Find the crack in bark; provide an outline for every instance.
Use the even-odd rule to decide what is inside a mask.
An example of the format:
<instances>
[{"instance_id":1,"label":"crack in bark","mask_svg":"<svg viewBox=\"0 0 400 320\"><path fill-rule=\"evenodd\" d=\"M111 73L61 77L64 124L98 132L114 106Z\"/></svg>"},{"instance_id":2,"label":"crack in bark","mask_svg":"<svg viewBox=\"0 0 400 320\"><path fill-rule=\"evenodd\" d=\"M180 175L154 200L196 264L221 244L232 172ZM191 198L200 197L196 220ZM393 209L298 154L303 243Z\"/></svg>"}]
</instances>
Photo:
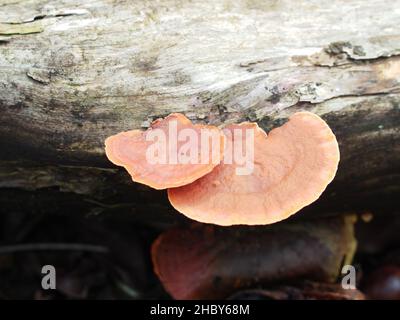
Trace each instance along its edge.
<instances>
[{"instance_id":1,"label":"crack in bark","mask_svg":"<svg viewBox=\"0 0 400 320\"><path fill-rule=\"evenodd\" d=\"M320 102L303 101L299 101L299 103L304 102L308 102L314 105L317 105L321 103L337 99L346 98L358 98L368 96L368 97L372 96L384 96L391 95L400 94L400 90L393 90L395 91L381 92L368 93L356 94L348 94L340 95L328 98ZM297 105L295 104L290 107Z\"/></svg>"},{"instance_id":2,"label":"crack in bark","mask_svg":"<svg viewBox=\"0 0 400 320\"><path fill-rule=\"evenodd\" d=\"M22 21L17 22L13 21L0 22L0 23L4 24L13 25L19 25L32 23L39 20L42 20L50 18L65 17L80 15L84 15L88 13L88 11L86 10L82 10L82 12L67 12L63 13L45 14L40 14L35 16L30 19L29 19Z\"/></svg>"}]
</instances>

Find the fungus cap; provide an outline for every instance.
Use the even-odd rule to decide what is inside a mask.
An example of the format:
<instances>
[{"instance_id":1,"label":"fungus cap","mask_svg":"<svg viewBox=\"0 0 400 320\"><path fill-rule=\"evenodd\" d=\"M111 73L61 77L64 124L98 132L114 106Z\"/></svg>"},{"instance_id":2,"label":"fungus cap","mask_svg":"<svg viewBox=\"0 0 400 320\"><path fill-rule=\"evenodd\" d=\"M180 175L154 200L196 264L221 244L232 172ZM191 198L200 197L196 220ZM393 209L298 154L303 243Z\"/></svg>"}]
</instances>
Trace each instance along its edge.
<instances>
[{"instance_id":1,"label":"fungus cap","mask_svg":"<svg viewBox=\"0 0 400 320\"><path fill-rule=\"evenodd\" d=\"M156 119L147 131L133 130L119 133L109 137L105 141L105 151L108 158L111 162L126 169L134 181L147 185L155 189L163 189L185 185L190 183L210 172L221 160L224 149L224 136L220 130L213 126L194 124L182 114L174 113L163 119ZM206 161L202 161L201 154L204 150ZM154 159L155 163L149 160L149 153ZM199 161L192 162L193 157ZM206 137L203 141L202 134Z\"/></svg>"},{"instance_id":2,"label":"fungus cap","mask_svg":"<svg viewBox=\"0 0 400 320\"><path fill-rule=\"evenodd\" d=\"M249 129L254 131L254 167L252 173L248 175L236 175L237 163L228 164L223 161L209 174L188 185L168 190L168 198L175 209L192 219L202 222L228 226L237 224L252 225L271 224L287 218L301 209L318 199L327 186L333 179L337 170L339 159L339 149L335 136L327 124L318 116L309 112L298 112L290 117L288 121L283 126L273 129L268 135L255 123L248 122L237 125L231 125L226 128L226 145L235 145L238 141L233 131ZM243 132L241 139L246 139Z\"/></svg>"}]
</instances>

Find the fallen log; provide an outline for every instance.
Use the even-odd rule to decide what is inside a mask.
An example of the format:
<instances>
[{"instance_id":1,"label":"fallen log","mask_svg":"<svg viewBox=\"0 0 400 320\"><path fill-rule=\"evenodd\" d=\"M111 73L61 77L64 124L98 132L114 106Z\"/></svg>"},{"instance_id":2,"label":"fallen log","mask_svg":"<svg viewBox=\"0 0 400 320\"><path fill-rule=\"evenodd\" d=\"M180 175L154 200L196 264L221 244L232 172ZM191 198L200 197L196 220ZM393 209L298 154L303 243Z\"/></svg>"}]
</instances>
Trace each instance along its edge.
<instances>
[{"instance_id":1,"label":"fallen log","mask_svg":"<svg viewBox=\"0 0 400 320\"><path fill-rule=\"evenodd\" d=\"M295 7L292 1L237 1L233 3L206 1L185 3L169 0L160 3L108 1L16 1L2 0L0 6L0 186L4 195L2 201L12 203L27 190L43 190L62 191L74 198L78 193L83 201L89 200L95 210L111 210L122 207L137 211L171 212L164 195L131 182L126 173L111 165L106 159L103 146L105 138L120 131L147 127L153 119L174 112L182 112L194 122L220 125L248 120L258 122L266 131L283 123L291 113L301 110L315 112L328 122L337 136L341 151L341 161L337 177L324 196L314 207L318 212L377 207L391 207L398 202L400 170L400 35L398 31L399 12L396 1L377 0L366 3L360 0L320 2L297 1Z\"/></svg>"}]
</instances>

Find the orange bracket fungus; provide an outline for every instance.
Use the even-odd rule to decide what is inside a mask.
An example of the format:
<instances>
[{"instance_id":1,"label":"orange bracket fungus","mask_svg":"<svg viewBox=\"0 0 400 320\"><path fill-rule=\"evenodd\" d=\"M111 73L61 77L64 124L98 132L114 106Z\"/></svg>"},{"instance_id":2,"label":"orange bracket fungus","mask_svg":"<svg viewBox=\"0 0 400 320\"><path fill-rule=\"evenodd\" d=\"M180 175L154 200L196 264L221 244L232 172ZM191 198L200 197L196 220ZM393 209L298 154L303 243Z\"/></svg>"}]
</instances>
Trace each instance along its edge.
<instances>
[{"instance_id":1,"label":"orange bracket fungus","mask_svg":"<svg viewBox=\"0 0 400 320\"><path fill-rule=\"evenodd\" d=\"M318 199L327 186L333 179L337 170L339 159L339 149L335 136L327 124L318 116L309 112L298 112L291 116L283 126L273 129L268 135L255 123L245 123L227 126L224 130L226 138L224 160L208 174L190 184L176 188L168 189L168 197L174 208L188 217L201 222L227 226L240 224L251 225L271 224L283 220ZM237 163L244 149L254 152L252 161ZM244 169L243 164L247 165L247 172L238 172L238 168ZM249 139L245 131L252 133L253 139ZM186 180L181 178L180 181L189 182ZM246 144L252 142L250 147Z\"/></svg>"},{"instance_id":2,"label":"orange bracket fungus","mask_svg":"<svg viewBox=\"0 0 400 320\"><path fill-rule=\"evenodd\" d=\"M228 228L194 222L188 225L171 228L165 231L153 242L151 255L155 272L167 292L175 299L223 299L239 290L277 283L289 283L296 280L305 279L327 283L335 283L342 267L352 260L355 246L354 229L355 218L339 216L310 221L291 222L262 227L234 226Z\"/></svg>"},{"instance_id":3,"label":"orange bracket fungus","mask_svg":"<svg viewBox=\"0 0 400 320\"><path fill-rule=\"evenodd\" d=\"M132 177L134 181L144 184L156 189L163 189L182 186L190 183L210 172L214 167L220 163L224 149L224 136L218 128L212 126L192 124L184 115L175 113L170 115L163 119L159 119L153 122L147 131L133 130L119 133L107 138L105 142L105 149L108 159L115 164L124 167Z\"/></svg>"}]
</instances>

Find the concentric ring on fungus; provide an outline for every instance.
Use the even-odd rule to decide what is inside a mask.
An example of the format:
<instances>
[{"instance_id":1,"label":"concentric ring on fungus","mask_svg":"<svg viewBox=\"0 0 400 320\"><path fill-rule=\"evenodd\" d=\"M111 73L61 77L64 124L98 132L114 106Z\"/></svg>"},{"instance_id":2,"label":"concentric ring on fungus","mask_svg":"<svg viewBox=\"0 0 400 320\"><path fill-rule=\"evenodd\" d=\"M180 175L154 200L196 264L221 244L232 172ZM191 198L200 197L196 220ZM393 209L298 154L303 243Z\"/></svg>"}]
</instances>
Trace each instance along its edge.
<instances>
[{"instance_id":1,"label":"concentric ring on fungus","mask_svg":"<svg viewBox=\"0 0 400 320\"><path fill-rule=\"evenodd\" d=\"M148 130L133 130L119 133L115 135L108 137L105 142L105 149L108 159L113 163L126 169L134 181L147 185L155 189L163 189L185 185L190 183L210 172L221 161L224 149L224 137L221 131L217 127L205 125L194 124L182 114L174 113L163 119L159 119L153 122ZM154 134L158 130L165 134L165 140L162 146L167 156L165 162L155 163L151 163L147 157L148 153L157 141L152 141L148 135ZM179 154L183 149L187 151L196 150L205 151L208 161L203 161L184 163L181 161L172 161L172 158L176 159L182 155ZM201 135L206 133L210 135L207 148L204 147L206 139L202 140ZM184 135L189 132L197 139L190 139ZM214 138L218 141L213 144Z\"/></svg>"},{"instance_id":2,"label":"concentric ring on fungus","mask_svg":"<svg viewBox=\"0 0 400 320\"><path fill-rule=\"evenodd\" d=\"M340 156L338 145L335 136L327 124L318 116L309 112L298 112L291 116L285 124L270 131L268 135L255 123L246 122L238 125L231 125L225 128L229 131L249 129L254 130L254 168L252 173L248 175L237 175L235 171L237 167L236 163L226 164L224 160L208 174L192 183L181 187L168 189L168 197L174 208L188 217L201 222L226 226L239 224L248 225L261 225L274 223L287 218L301 209L318 199L327 186L333 179L336 173ZM236 137L232 134L226 136L226 144L233 142Z\"/></svg>"}]
</instances>

